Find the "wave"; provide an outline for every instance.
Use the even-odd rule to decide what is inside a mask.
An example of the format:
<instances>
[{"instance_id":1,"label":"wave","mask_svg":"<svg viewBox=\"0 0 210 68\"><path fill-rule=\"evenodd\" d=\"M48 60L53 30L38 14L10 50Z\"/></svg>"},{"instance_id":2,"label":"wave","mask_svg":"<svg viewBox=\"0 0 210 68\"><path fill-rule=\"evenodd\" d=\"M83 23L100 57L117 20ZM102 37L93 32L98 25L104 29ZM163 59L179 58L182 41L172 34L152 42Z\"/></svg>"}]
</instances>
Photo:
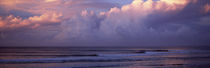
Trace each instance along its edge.
<instances>
[{"instance_id":1,"label":"wave","mask_svg":"<svg viewBox=\"0 0 210 68\"><path fill-rule=\"evenodd\" d=\"M121 57L68 57L66 58L49 58L35 59L6 59L0 60L0 63L57 63L72 62L108 62L123 61L140 61L144 60L140 58L135 58Z\"/></svg>"},{"instance_id":2,"label":"wave","mask_svg":"<svg viewBox=\"0 0 210 68\"><path fill-rule=\"evenodd\" d=\"M140 57L142 58L136 57L134 56L143 56L148 54L138 54L132 53L130 54L99 54L83 55L71 55L72 56L77 56L75 57L63 57L49 58L33 59L4 59L0 60L0 63L57 63L72 62L112 62L127 61L138 61L147 60L146 58ZM153 60L157 58L152 59L154 58L148 58L151 60L151 59ZM69 55L65 55L65 56L69 56Z\"/></svg>"},{"instance_id":3,"label":"wave","mask_svg":"<svg viewBox=\"0 0 210 68\"><path fill-rule=\"evenodd\" d=\"M136 56L141 56L145 54L98 54L98 56L103 57L123 57Z\"/></svg>"},{"instance_id":4,"label":"wave","mask_svg":"<svg viewBox=\"0 0 210 68\"><path fill-rule=\"evenodd\" d=\"M1 56L49 56L62 57L72 57L70 56L74 57L75 55L75 57L79 56L83 57L81 56L99 56L96 54L91 54L87 55L83 54L78 54L74 55L0 55Z\"/></svg>"}]
</instances>

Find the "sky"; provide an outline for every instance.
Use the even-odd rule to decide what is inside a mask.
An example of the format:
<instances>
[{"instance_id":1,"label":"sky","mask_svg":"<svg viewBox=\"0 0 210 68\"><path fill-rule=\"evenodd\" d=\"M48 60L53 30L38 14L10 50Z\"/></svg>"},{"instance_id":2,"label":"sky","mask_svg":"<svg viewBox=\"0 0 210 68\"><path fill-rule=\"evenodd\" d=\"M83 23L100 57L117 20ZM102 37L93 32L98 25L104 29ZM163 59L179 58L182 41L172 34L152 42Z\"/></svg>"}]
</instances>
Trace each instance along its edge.
<instances>
[{"instance_id":1,"label":"sky","mask_svg":"<svg viewBox=\"0 0 210 68\"><path fill-rule=\"evenodd\" d=\"M115 47L129 46L127 47L138 46L140 47L147 46L155 47L160 46L210 46L210 0L0 0L0 47L29 46L64 46L85 47L90 46L94 47L107 46Z\"/></svg>"}]
</instances>

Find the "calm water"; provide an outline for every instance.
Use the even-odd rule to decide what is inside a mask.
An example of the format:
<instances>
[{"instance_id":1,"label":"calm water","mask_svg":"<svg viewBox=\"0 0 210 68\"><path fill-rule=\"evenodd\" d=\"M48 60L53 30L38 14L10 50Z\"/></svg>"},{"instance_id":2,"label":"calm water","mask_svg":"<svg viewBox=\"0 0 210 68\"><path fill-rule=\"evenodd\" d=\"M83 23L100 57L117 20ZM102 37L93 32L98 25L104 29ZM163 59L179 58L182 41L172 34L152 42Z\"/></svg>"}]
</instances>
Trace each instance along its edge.
<instances>
[{"instance_id":1,"label":"calm water","mask_svg":"<svg viewBox=\"0 0 210 68\"><path fill-rule=\"evenodd\" d=\"M161 48L163 49L157 48L69 48L65 47L67 48L0 48L0 68L209 68L210 66L210 49L186 48Z\"/></svg>"}]
</instances>

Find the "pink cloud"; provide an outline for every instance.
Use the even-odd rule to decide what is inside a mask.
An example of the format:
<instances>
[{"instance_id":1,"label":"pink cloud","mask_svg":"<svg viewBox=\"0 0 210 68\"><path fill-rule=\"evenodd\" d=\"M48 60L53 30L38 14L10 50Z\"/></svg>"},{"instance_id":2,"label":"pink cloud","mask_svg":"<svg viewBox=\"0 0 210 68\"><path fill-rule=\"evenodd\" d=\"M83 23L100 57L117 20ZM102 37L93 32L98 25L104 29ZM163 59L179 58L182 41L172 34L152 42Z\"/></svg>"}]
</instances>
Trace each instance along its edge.
<instances>
[{"instance_id":1,"label":"pink cloud","mask_svg":"<svg viewBox=\"0 0 210 68\"><path fill-rule=\"evenodd\" d=\"M4 29L13 29L23 27L35 28L43 24L58 23L62 21L61 19L62 15L63 14L57 13L48 13L38 16L33 16L26 19L22 19L21 17L15 17L12 15L7 16L6 18L0 17L0 26L1 30Z\"/></svg>"},{"instance_id":2,"label":"pink cloud","mask_svg":"<svg viewBox=\"0 0 210 68\"><path fill-rule=\"evenodd\" d=\"M58 0L45 0L45 2L56 2Z\"/></svg>"},{"instance_id":3,"label":"pink cloud","mask_svg":"<svg viewBox=\"0 0 210 68\"><path fill-rule=\"evenodd\" d=\"M122 6L122 8L113 8L107 13L114 12L121 12L119 11L124 12L129 12L127 11L131 12L135 12L135 14L142 14L141 12L145 12L143 14L145 14L149 13L153 11L165 11L176 10L180 10L184 8L190 1L186 0L163 0L157 1L149 0L145 1L141 0L134 0L131 4Z\"/></svg>"},{"instance_id":4,"label":"pink cloud","mask_svg":"<svg viewBox=\"0 0 210 68\"><path fill-rule=\"evenodd\" d=\"M206 13L210 12L210 5L208 4L207 3L204 7L204 13Z\"/></svg>"}]
</instances>

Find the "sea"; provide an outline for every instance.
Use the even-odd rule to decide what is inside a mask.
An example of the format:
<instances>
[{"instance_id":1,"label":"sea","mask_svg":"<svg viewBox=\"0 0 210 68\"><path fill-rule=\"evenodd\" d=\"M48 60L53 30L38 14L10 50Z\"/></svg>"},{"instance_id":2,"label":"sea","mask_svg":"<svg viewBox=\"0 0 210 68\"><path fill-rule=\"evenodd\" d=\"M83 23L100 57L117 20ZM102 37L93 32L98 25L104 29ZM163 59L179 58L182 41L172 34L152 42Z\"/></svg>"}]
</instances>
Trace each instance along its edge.
<instances>
[{"instance_id":1,"label":"sea","mask_svg":"<svg viewBox=\"0 0 210 68\"><path fill-rule=\"evenodd\" d=\"M0 68L210 68L210 49L208 48L186 48L188 47L182 48L148 48L132 47L134 48L128 47L121 47L123 48L116 47L110 48L112 47L1 47L0 50Z\"/></svg>"}]
</instances>

